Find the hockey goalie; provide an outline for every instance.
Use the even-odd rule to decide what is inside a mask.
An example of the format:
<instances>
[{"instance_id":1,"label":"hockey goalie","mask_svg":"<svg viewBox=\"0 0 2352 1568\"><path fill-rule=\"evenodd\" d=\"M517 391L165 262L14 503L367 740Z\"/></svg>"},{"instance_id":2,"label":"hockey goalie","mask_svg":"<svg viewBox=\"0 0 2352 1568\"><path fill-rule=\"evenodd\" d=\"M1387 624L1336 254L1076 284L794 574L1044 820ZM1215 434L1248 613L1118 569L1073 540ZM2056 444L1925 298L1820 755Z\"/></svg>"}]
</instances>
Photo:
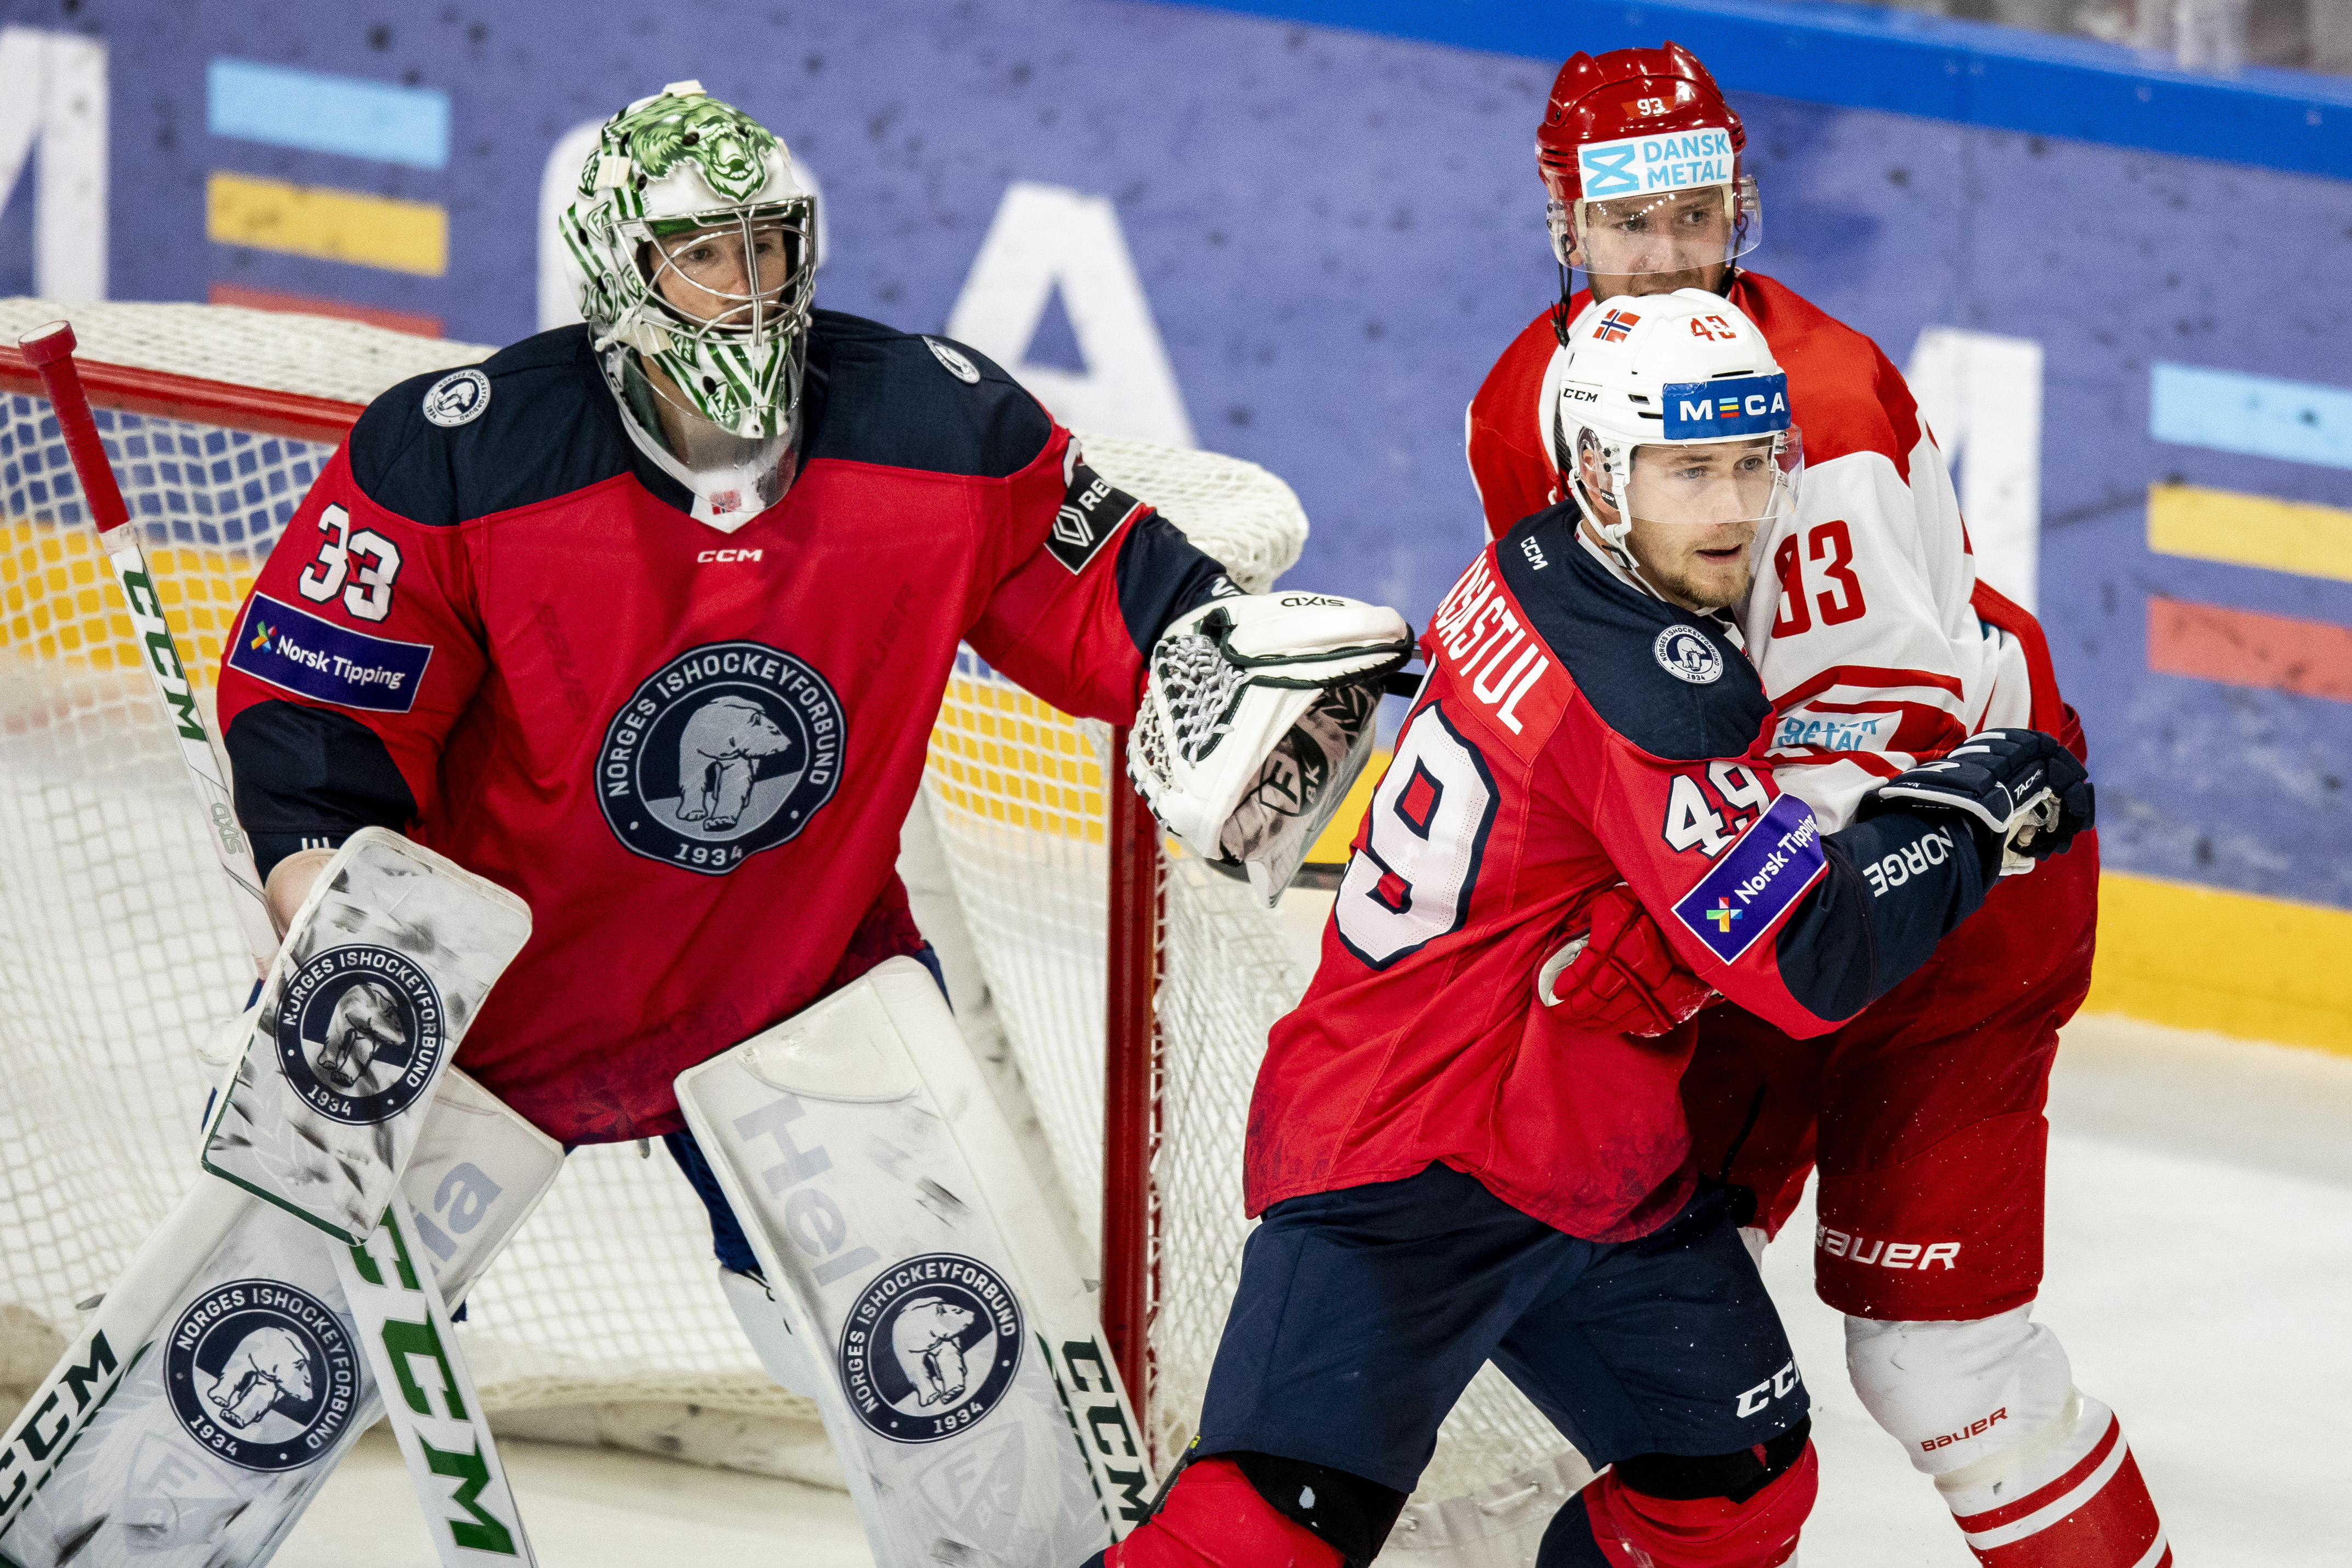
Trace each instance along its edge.
<instances>
[{"instance_id":1,"label":"hockey goalie","mask_svg":"<svg viewBox=\"0 0 2352 1568\"><path fill-rule=\"evenodd\" d=\"M1139 1522L1154 1483L1085 1283L1063 1247L948 1010L893 862L959 643L1056 707L1142 730L1134 769L1171 831L1271 894L1361 764L1381 683L1409 653L1412 633L1393 611L1320 595L1244 593L1147 504L1098 478L1068 433L998 366L961 345L813 308L814 209L782 142L690 81L635 103L608 121L561 225L586 323L526 339L478 365L398 385L370 406L288 525L229 636L218 692L237 806L276 916L294 916L354 834L394 833L529 905L530 935L472 1015L455 1057L468 1089L559 1145L659 1138L708 1206L725 1294L772 1375L819 1402L880 1565L1079 1562ZM406 1049L399 986L376 977L320 1008L320 1071L371 1083ZM248 1336L215 1426L302 1400L289 1345ZM92 1525L83 1563L131 1561L137 1532L121 1519ZM979 1489L932 1485L943 1467L993 1479ZM290 1461L322 1476L333 1446Z\"/></svg>"}]
</instances>

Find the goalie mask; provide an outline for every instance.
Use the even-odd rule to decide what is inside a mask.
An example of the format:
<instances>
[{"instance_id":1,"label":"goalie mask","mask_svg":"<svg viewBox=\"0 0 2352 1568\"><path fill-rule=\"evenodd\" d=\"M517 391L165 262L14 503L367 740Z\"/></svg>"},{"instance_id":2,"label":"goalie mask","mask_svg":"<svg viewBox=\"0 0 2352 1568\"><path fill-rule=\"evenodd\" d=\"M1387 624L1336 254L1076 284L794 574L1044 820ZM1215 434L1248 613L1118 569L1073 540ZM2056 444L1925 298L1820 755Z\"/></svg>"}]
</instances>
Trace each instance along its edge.
<instances>
[{"instance_id":1,"label":"goalie mask","mask_svg":"<svg viewBox=\"0 0 2352 1568\"><path fill-rule=\"evenodd\" d=\"M795 474L815 258L814 201L782 142L754 120L685 81L634 104L606 123L560 226L600 361L633 441L658 466L693 492L695 518L729 532L780 500Z\"/></svg>"},{"instance_id":2,"label":"goalie mask","mask_svg":"<svg viewBox=\"0 0 2352 1568\"><path fill-rule=\"evenodd\" d=\"M1754 522L1764 538L1775 522L1793 516L1802 464L1801 434L1790 417L1787 382L1759 329L1729 301L1699 288L1663 296L1622 298L1587 312L1569 341L1554 353L1545 385L1553 455L1564 493L1574 494L1589 523L1622 567L1641 576L1628 540L1635 522L1714 527Z\"/></svg>"}]
</instances>

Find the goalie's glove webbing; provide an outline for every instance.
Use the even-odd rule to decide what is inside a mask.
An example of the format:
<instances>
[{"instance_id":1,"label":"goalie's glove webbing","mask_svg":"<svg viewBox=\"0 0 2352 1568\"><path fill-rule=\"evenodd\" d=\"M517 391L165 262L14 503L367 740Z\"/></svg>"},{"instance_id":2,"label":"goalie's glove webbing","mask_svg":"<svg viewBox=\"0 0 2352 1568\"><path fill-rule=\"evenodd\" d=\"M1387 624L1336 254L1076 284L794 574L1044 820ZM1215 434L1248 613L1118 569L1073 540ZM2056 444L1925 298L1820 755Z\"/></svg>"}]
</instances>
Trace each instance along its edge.
<instances>
[{"instance_id":1,"label":"goalie's glove webbing","mask_svg":"<svg viewBox=\"0 0 2352 1568\"><path fill-rule=\"evenodd\" d=\"M1213 862L1247 866L1254 888L1270 904L1279 893L1368 758L1375 716L1386 677L1412 654L1412 630L1394 611L1336 596L1274 592L1215 599L1173 622L1151 651L1146 691L1129 744L1128 773L1163 826L1192 852Z\"/></svg>"},{"instance_id":2,"label":"goalie's glove webbing","mask_svg":"<svg viewBox=\"0 0 2352 1568\"><path fill-rule=\"evenodd\" d=\"M2095 824L2095 789L2083 765L2054 737L2027 728L1982 731L1939 759L1913 766L1866 797L1861 811L1865 816L1891 808L1926 808L1956 811L1969 821L1986 862L1988 878L2031 870L2035 862L2068 849L2075 834Z\"/></svg>"}]
</instances>

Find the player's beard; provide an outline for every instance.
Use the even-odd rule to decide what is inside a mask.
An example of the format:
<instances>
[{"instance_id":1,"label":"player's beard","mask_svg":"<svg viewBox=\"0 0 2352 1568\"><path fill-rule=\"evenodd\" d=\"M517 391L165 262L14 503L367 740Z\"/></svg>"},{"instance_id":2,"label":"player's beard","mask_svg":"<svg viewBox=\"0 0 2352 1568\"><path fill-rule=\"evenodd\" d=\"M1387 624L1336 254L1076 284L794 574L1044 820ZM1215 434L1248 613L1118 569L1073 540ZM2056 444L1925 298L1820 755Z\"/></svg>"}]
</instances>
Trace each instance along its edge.
<instances>
[{"instance_id":1,"label":"player's beard","mask_svg":"<svg viewBox=\"0 0 2352 1568\"><path fill-rule=\"evenodd\" d=\"M1746 601L1754 580L1752 553L1742 555L1738 565L1736 587L1727 588L1722 585L1726 580L1721 572L1709 572L1705 580L1690 570L1678 569L1671 572L1645 565L1644 573L1660 590L1675 600L1706 612L1724 612L1736 614Z\"/></svg>"},{"instance_id":2,"label":"player's beard","mask_svg":"<svg viewBox=\"0 0 2352 1568\"><path fill-rule=\"evenodd\" d=\"M1629 275L1583 274L1594 305L1622 297L1667 295L1684 288L1695 288L1727 298L1737 270L1728 263L1713 263L1672 271Z\"/></svg>"}]
</instances>

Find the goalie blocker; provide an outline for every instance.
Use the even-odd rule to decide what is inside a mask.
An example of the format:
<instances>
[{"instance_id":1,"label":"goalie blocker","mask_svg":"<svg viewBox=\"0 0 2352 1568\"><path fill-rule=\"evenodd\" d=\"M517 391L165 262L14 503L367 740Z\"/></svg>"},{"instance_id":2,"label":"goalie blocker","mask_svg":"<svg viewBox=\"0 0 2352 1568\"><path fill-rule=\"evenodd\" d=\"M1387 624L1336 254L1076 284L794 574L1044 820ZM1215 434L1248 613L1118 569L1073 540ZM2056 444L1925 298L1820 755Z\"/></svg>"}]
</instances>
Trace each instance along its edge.
<instances>
[{"instance_id":1,"label":"goalie blocker","mask_svg":"<svg viewBox=\"0 0 2352 1568\"><path fill-rule=\"evenodd\" d=\"M1082 1562L1144 1520L1153 1481L1138 1425L1097 1325L1095 1296L1070 1260L1018 1147L929 973L915 960L898 956L801 1013L677 1078L677 1100L773 1291L773 1304L735 1292L739 1312L770 1304L819 1375L809 1380L880 1568L916 1568L938 1563L1022 1568Z\"/></svg>"},{"instance_id":2,"label":"goalie blocker","mask_svg":"<svg viewBox=\"0 0 2352 1568\"><path fill-rule=\"evenodd\" d=\"M532 917L521 898L383 827L354 831L322 869L291 921L262 986L253 1032L206 1127L203 1167L349 1244L366 1240L395 1189L439 1081L493 985L530 936Z\"/></svg>"},{"instance_id":3,"label":"goalie blocker","mask_svg":"<svg viewBox=\"0 0 2352 1568\"><path fill-rule=\"evenodd\" d=\"M554 1176L562 1150L449 1064L484 997L530 934L529 910L510 894L388 831L370 827L353 835L324 867L270 965L236 1065L205 1128L202 1178L138 1255L0 1448L0 1561L23 1568L135 1561L153 1568L156 1552L218 1540L225 1563L265 1562L350 1440L375 1418L379 1381L400 1385L394 1425L446 1564L475 1552L528 1563L529 1555L438 1289L469 1284Z\"/></svg>"}]
</instances>

